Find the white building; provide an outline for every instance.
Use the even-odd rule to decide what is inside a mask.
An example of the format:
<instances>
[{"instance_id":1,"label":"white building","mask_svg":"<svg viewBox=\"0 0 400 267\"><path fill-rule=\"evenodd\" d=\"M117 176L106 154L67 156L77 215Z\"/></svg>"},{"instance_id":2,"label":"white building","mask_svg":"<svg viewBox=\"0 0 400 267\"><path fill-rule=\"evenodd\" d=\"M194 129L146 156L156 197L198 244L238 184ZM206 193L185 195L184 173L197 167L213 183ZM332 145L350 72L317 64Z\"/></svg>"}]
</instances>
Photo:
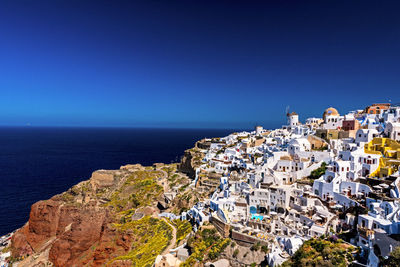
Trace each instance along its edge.
<instances>
[{"instance_id":1,"label":"white building","mask_svg":"<svg viewBox=\"0 0 400 267\"><path fill-rule=\"evenodd\" d=\"M337 129L342 127L342 123L344 119L344 117L340 115L336 109L332 107L330 107L324 111L323 118L324 122L322 126L323 129L328 129L326 130L333 129Z\"/></svg>"},{"instance_id":2,"label":"white building","mask_svg":"<svg viewBox=\"0 0 400 267\"><path fill-rule=\"evenodd\" d=\"M297 113L296 112L292 112L287 114L288 120L288 124L291 128L296 126L300 124L299 121L299 117Z\"/></svg>"},{"instance_id":3,"label":"white building","mask_svg":"<svg viewBox=\"0 0 400 267\"><path fill-rule=\"evenodd\" d=\"M383 116L384 121L387 122L400 122L400 107L393 106L388 109L389 110L384 111Z\"/></svg>"},{"instance_id":4,"label":"white building","mask_svg":"<svg viewBox=\"0 0 400 267\"><path fill-rule=\"evenodd\" d=\"M373 138L377 137L379 133L378 132L376 129L360 129L356 132L355 141L358 145L362 145L367 143L371 141Z\"/></svg>"},{"instance_id":5,"label":"white building","mask_svg":"<svg viewBox=\"0 0 400 267\"><path fill-rule=\"evenodd\" d=\"M307 138L296 138L289 142L288 147L288 153L291 155L298 154L299 152L310 151L311 149L311 145Z\"/></svg>"},{"instance_id":6,"label":"white building","mask_svg":"<svg viewBox=\"0 0 400 267\"><path fill-rule=\"evenodd\" d=\"M399 141L400 141L400 122L394 123L396 122L388 122L386 125L384 132L385 132L385 135L394 140Z\"/></svg>"}]
</instances>

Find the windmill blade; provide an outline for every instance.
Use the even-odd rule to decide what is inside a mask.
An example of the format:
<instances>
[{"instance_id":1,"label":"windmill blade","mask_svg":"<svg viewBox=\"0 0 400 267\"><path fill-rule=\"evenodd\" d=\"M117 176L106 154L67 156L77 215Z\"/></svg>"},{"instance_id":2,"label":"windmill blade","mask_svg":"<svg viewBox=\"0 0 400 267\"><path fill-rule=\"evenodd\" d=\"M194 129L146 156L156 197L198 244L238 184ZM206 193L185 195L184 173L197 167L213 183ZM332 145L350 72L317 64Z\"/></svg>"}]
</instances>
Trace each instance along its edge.
<instances>
[{"instance_id":1,"label":"windmill blade","mask_svg":"<svg viewBox=\"0 0 400 267\"><path fill-rule=\"evenodd\" d=\"M289 104L288 106L286 106L285 114L287 114L285 115L289 114L290 108Z\"/></svg>"}]
</instances>

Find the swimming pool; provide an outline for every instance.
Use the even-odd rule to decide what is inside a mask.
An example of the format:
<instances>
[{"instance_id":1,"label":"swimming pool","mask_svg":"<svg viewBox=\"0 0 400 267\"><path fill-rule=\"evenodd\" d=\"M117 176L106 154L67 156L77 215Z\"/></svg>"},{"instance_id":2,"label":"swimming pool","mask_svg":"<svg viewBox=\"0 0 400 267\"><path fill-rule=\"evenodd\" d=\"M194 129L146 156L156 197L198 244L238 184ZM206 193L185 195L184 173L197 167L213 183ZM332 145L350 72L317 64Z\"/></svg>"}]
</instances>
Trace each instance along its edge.
<instances>
[{"instance_id":1,"label":"swimming pool","mask_svg":"<svg viewBox=\"0 0 400 267\"><path fill-rule=\"evenodd\" d=\"M259 215L252 214L251 217L251 219L257 219L261 221L262 219L263 221L263 216Z\"/></svg>"}]
</instances>

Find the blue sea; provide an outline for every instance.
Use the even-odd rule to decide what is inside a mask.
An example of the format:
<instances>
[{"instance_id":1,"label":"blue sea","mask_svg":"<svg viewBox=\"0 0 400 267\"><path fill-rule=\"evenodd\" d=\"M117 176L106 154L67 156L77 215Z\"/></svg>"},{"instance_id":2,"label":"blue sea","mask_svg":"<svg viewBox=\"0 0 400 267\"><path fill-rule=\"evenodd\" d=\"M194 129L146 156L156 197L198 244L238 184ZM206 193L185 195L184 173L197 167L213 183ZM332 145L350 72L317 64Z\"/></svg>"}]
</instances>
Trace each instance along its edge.
<instances>
[{"instance_id":1,"label":"blue sea","mask_svg":"<svg viewBox=\"0 0 400 267\"><path fill-rule=\"evenodd\" d=\"M139 163L143 165L151 165L156 162L170 163L179 161L186 149L193 147L196 141L206 137L220 137L228 135L236 130L206 129L150 129L128 128L58 128L18 127L12 128L0 127L0 236L21 227L28 220L31 205L37 201L50 198L54 195L65 191L79 182L90 178L92 172L98 169L118 169L121 165Z\"/></svg>"}]
</instances>

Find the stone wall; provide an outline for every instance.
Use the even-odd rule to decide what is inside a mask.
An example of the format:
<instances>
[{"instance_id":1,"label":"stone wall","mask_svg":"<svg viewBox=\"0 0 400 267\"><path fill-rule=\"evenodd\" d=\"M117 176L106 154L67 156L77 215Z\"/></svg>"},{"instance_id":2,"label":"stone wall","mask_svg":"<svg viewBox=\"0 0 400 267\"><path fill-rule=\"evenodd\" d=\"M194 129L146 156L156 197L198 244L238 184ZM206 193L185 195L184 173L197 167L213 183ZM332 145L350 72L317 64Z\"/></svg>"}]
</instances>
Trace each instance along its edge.
<instances>
[{"instance_id":1,"label":"stone wall","mask_svg":"<svg viewBox=\"0 0 400 267\"><path fill-rule=\"evenodd\" d=\"M262 245L268 245L268 244L267 240L260 239L250 235L238 232L234 230L232 230L231 239L235 240L239 245L246 246L250 246L258 242Z\"/></svg>"},{"instance_id":2,"label":"stone wall","mask_svg":"<svg viewBox=\"0 0 400 267\"><path fill-rule=\"evenodd\" d=\"M219 219L214 216L211 216L210 219L210 221L222 236L225 238L229 236L229 232L230 228L229 224L227 224L223 222Z\"/></svg>"}]
</instances>

